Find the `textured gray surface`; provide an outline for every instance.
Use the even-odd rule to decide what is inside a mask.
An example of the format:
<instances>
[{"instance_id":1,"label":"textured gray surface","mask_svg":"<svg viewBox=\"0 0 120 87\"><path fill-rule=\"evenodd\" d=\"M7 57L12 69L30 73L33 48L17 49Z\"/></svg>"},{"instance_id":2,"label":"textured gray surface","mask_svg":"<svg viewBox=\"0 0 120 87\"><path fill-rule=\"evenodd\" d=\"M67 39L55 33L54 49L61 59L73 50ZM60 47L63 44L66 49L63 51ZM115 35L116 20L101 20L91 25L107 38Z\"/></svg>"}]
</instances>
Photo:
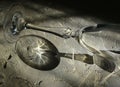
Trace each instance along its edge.
<instances>
[{"instance_id":1,"label":"textured gray surface","mask_svg":"<svg viewBox=\"0 0 120 87\"><path fill-rule=\"evenodd\" d=\"M4 18L4 16L12 2L7 2L1 1L0 6L0 28L0 57L0 87L119 87L120 85L119 81L120 81L119 75L118 73L120 72L115 73L113 72L112 74L105 71L101 69L97 66L95 64L93 65L86 64L78 61L61 58L61 61L58 67L57 66L54 70L48 71L42 71L35 69L32 68L25 64L17 55L15 49L15 44L11 44L7 43L3 35L3 30L2 26ZM51 8L40 4L40 3L27 2L22 4L25 9L25 15L26 17L30 22L40 26L59 27L69 27L74 30L80 29L81 27L89 25L93 25L99 23L103 23L102 21L96 18L88 16L75 16L75 14L73 10L61 8L61 10L59 10L55 8ZM22 35L20 36L25 35L33 34L42 36L49 40L58 48L60 52L73 53L90 53L80 45L72 38L66 40L53 35L41 32L38 32L30 30L26 31L26 30L20 34ZM119 60L119 55L116 55L116 60Z\"/></svg>"}]
</instances>

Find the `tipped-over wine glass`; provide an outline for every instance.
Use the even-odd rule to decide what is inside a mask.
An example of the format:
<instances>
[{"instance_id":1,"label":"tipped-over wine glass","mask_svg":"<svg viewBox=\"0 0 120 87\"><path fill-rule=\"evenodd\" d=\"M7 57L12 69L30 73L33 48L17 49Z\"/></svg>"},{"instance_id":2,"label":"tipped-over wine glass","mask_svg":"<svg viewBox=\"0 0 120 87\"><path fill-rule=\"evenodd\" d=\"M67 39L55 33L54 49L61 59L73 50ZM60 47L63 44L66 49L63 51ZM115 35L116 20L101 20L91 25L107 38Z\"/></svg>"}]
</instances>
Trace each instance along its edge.
<instances>
[{"instance_id":1,"label":"tipped-over wine glass","mask_svg":"<svg viewBox=\"0 0 120 87\"><path fill-rule=\"evenodd\" d=\"M5 33L5 38L9 43L13 43L18 39L19 35L21 32L22 31L26 29L30 29L39 31L53 34L55 35L66 39L67 38L74 37L76 32L71 32L73 31L69 28L63 27L56 27L58 28L54 27L48 27L50 28L46 27L43 27L37 26L26 21L24 17L25 17L24 14L23 8L19 5L13 5L9 11L8 12L6 16L5 15L4 26L3 26Z\"/></svg>"}]
</instances>

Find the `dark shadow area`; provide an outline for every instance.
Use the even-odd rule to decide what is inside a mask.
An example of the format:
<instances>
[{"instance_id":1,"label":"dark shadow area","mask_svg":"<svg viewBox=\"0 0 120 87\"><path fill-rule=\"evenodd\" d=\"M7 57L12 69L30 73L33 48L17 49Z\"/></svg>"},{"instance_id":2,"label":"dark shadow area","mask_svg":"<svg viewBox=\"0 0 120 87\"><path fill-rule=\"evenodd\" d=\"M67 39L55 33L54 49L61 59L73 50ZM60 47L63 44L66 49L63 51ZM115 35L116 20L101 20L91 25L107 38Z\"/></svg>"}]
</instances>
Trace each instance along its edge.
<instances>
[{"instance_id":1,"label":"dark shadow area","mask_svg":"<svg viewBox=\"0 0 120 87\"><path fill-rule=\"evenodd\" d=\"M106 2L108 1L104 2L106 1L87 1L79 0L81 1L77 0L68 0L70 1L66 0L41 0L37 1L38 0L34 1L34 2L42 4L56 9L63 10L63 11L68 8L69 9L70 9L76 13L74 15L78 16L85 15L92 16L97 18L108 22L117 23L119 24L120 22L120 14L119 10L120 6L118 2L112 1Z\"/></svg>"},{"instance_id":2,"label":"dark shadow area","mask_svg":"<svg viewBox=\"0 0 120 87\"><path fill-rule=\"evenodd\" d=\"M114 0L107 2L109 1L89 1L79 0L81 1L77 0L68 0L70 1L66 0L33 0L35 1L31 0L12 0L7 3L13 2L17 2L24 3L31 1L29 2L32 2L43 5L53 8L64 11L66 11L66 9L71 9L71 11L66 12L69 13L73 12L72 13L74 12L74 14L72 15L76 16L80 16L82 15L95 17L104 21L114 23L118 23L119 25L120 21L120 14L119 10L120 6L118 2L112 1ZM37 10L39 9L31 8L33 6L29 7L30 8L36 10Z\"/></svg>"}]
</instances>

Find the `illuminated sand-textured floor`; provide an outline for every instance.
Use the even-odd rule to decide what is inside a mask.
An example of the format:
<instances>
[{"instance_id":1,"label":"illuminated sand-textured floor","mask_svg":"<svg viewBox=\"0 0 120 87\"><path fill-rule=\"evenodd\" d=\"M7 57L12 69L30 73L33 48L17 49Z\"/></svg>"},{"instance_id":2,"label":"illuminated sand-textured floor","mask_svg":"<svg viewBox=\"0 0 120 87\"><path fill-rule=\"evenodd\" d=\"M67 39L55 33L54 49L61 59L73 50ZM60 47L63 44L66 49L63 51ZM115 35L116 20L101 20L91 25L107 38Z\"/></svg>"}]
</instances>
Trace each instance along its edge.
<instances>
[{"instance_id":1,"label":"illuminated sand-textured floor","mask_svg":"<svg viewBox=\"0 0 120 87\"><path fill-rule=\"evenodd\" d=\"M60 64L54 70L48 71L42 71L32 68L24 63L17 55L17 54L15 50L15 43L11 44L6 41L4 37L3 32L2 23L3 25L4 16L12 2L8 1L10 2L1 1L0 6L0 87L120 87L120 82L119 84L120 79L119 75L118 74L116 74L120 72L110 74L110 73L105 71L101 69L97 66L95 64L93 65L86 64L78 61L62 58ZM40 26L53 27L69 27L74 30L80 29L82 27L88 25L92 25L98 23L103 23L103 22L93 17L76 15L75 12L69 9L60 8L60 9L48 7L48 6L41 5L40 3L28 2L26 0L26 3L22 3L25 11L25 15L26 17L30 22ZM59 50L59 52L73 53L90 53L82 47L82 46L77 43L77 41L72 38L66 40L56 36L49 34L41 32L37 32L32 30L26 31L26 30L20 34L23 35L27 35L32 34L42 36L51 41Z\"/></svg>"}]
</instances>

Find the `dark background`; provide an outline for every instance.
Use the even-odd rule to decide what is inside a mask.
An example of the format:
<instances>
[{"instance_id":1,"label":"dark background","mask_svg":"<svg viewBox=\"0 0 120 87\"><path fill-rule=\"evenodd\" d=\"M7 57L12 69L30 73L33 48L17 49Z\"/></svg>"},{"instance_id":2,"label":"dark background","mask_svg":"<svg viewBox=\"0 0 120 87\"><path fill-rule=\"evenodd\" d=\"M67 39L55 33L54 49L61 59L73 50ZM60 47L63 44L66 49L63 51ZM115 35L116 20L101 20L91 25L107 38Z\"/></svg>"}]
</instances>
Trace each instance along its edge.
<instances>
[{"instance_id":1,"label":"dark background","mask_svg":"<svg viewBox=\"0 0 120 87\"><path fill-rule=\"evenodd\" d=\"M111 22L116 23L118 23L119 25L120 21L120 3L114 0L108 0L110 1L104 0L105 1L99 0L94 0L96 1L88 0L11 0L8 2L14 2L14 1L25 3L31 1L37 3L44 4L44 5L59 9L61 9L62 6L62 9L68 8L72 10L76 11L77 14L80 15L78 14L82 15L80 14L86 15L90 15L96 17L98 17L100 19Z\"/></svg>"},{"instance_id":2,"label":"dark background","mask_svg":"<svg viewBox=\"0 0 120 87\"><path fill-rule=\"evenodd\" d=\"M37 0L33 2L39 3L53 7L57 8L58 7L68 8L75 11L79 14L83 14L84 16L84 14L91 15L97 17L106 21L109 21L115 23L120 23L120 8L119 10L120 6L120 3L114 0L108 0L110 1L104 0L105 1L99 0L101 1L97 0L96 1L88 0L84 1L86 0L41 0L37 1Z\"/></svg>"}]
</instances>

